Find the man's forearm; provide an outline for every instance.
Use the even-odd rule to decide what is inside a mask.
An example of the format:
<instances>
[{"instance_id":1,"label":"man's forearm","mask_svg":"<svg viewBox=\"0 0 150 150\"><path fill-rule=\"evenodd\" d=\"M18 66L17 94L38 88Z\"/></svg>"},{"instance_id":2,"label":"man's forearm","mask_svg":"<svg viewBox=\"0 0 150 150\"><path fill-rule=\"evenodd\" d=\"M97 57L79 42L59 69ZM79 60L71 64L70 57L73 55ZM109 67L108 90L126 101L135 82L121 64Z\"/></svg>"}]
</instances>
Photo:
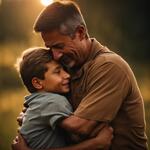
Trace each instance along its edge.
<instances>
[{"instance_id":1,"label":"man's forearm","mask_svg":"<svg viewBox=\"0 0 150 150\"><path fill-rule=\"evenodd\" d=\"M80 138L84 140L88 138L94 137L98 134L100 130L104 128L104 127L109 124L105 122L101 122L101 123L96 121L84 119L73 115L67 118L62 120L59 124L59 126L67 131L71 134L75 134L79 136Z\"/></svg>"},{"instance_id":2,"label":"man's forearm","mask_svg":"<svg viewBox=\"0 0 150 150\"><path fill-rule=\"evenodd\" d=\"M87 136L88 138L88 136L98 124L96 121L95 121L84 119L73 115L69 117L61 121L63 122L60 123L60 127L66 130L66 131L80 135Z\"/></svg>"}]
</instances>

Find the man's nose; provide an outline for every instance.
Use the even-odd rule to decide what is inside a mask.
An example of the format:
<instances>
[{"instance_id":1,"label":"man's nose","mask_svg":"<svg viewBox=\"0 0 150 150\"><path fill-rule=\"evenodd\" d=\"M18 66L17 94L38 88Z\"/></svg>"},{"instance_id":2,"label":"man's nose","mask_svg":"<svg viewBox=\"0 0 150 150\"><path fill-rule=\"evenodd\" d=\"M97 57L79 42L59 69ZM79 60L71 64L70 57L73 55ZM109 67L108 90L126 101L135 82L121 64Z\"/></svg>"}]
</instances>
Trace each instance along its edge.
<instances>
[{"instance_id":1,"label":"man's nose","mask_svg":"<svg viewBox=\"0 0 150 150\"><path fill-rule=\"evenodd\" d=\"M52 52L54 60L58 61L63 55L64 54L60 51L56 50L52 50Z\"/></svg>"}]
</instances>

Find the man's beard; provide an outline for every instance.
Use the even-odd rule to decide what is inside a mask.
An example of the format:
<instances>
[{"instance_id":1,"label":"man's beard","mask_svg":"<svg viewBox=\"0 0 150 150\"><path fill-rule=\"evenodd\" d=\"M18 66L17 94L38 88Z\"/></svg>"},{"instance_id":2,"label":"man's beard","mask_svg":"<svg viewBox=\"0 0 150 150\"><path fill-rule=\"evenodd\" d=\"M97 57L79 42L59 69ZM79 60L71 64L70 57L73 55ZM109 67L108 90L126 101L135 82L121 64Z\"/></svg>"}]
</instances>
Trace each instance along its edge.
<instances>
[{"instance_id":1,"label":"man's beard","mask_svg":"<svg viewBox=\"0 0 150 150\"><path fill-rule=\"evenodd\" d=\"M79 61L75 61L74 57L72 56L67 55L63 55L60 59L59 62L67 72L68 72L72 75L78 71L80 69L81 65L75 64L76 63Z\"/></svg>"},{"instance_id":2,"label":"man's beard","mask_svg":"<svg viewBox=\"0 0 150 150\"><path fill-rule=\"evenodd\" d=\"M69 69L71 69L73 66L70 65L73 60L74 60L72 56L66 55L64 55L60 58L59 63L60 63L65 67Z\"/></svg>"}]
</instances>

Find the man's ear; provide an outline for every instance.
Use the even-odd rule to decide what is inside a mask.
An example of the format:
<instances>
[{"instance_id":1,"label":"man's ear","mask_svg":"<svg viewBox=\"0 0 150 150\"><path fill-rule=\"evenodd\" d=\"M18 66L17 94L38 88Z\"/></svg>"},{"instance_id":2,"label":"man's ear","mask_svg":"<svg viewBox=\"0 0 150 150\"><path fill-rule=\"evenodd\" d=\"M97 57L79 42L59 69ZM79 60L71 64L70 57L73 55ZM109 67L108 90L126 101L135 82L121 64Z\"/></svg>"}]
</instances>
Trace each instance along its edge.
<instances>
[{"instance_id":1,"label":"man's ear","mask_svg":"<svg viewBox=\"0 0 150 150\"><path fill-rule=\"evenodd\" d=\"M43 80L38 79L40 78L34 77L32 79L32 84L34 87L35 88L38 90L42 89L43 88L42 81Z\"/></svg>"},{"instance_id":2,"label":"man's ear","mask_svg":"<svg viewBox=\"0 0 150 150\"><path fill-rule=\"evenodd\" d=\"M86 38L86 30L84 26L81 25L76 28L76 33L79 37L81 41Z\"/></svg>"}]
</instances>

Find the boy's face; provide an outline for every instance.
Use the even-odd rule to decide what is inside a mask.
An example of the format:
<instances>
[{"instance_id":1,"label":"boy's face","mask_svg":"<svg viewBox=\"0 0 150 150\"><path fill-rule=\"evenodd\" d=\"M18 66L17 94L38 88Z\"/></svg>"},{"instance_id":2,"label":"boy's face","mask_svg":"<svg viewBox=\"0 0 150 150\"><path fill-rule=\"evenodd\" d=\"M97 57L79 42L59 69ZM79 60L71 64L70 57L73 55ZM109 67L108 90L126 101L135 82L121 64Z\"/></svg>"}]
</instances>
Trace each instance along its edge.
<instances>
[{"instance_id":1,"label":"boy's face","mask_svg":"<svg viewBox=\"0 0 150 150\"><path fill-rule=\"evenodd\" d=\"M47 63L48 70L45 74L44 77L46 78L43 80L41 80L42 88L43 91L58 93L64 93L69 92L69 85L70 75L66 72L64 70L61 65L54 61L51 61L53 62Z\"/></svg>"}]
</instances>

